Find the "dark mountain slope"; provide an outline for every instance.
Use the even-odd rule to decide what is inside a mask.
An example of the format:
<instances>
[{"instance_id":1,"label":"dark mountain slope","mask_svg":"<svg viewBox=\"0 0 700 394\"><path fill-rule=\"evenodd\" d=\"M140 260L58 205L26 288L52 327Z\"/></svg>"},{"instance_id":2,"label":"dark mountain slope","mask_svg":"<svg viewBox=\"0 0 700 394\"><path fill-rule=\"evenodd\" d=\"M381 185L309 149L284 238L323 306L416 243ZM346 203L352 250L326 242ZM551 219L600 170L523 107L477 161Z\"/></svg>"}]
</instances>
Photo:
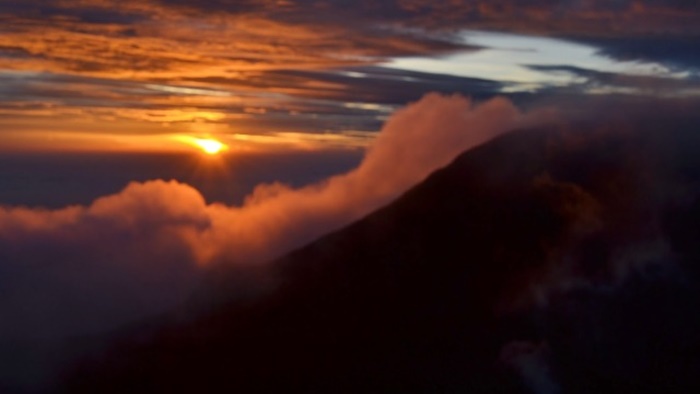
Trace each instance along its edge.
<instances>
[{"instance_id":1,"label":"dark mountain slope","mask_svg":"<svg viewBox=\"0 0 700 394\"><path fill-rule=\"evenodd\" d=\"M700 329L697 276L699 248L695 243L700 217L700 139L694 128L684 124L662 133L654 122L612 123L605 127L587 123L560 129L519 131L466 153L391 205L346 228L293 253L273 264L279 287L267 295L223 303L191 322L162 329L154 338L127 343L87 365L65 386L68 392L193 392L444 393L667 392L696 385L700 376Z\"/></svg>"}]
</instances>

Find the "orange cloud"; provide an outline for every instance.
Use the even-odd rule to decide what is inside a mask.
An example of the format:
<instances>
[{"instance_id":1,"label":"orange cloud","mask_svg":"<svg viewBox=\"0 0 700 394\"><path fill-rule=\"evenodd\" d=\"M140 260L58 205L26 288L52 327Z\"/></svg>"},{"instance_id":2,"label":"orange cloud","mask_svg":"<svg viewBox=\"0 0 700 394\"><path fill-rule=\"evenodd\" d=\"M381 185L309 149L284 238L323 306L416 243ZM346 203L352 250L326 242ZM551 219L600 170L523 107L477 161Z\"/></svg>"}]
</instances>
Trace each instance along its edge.
<instances>
[{"instance_id":1,"label":"orange cloud","mask_svg":"<svg viewBox=\"0 0 700 394\"><path fill-rule=\"evenodd\" d=\"M650 0L565 2L541 0L522 2L507 0L437 2L425 0L401 0L385 2L359 1L351 9L326 2L298 1L282 5L275 1L237 2L215 1L126 1L118 2L104 1L66 0L48 5L32 0L26 5L6 6L0 9L0 23L7 26L0 38L0 49L14 55L0 58L0 69L45 71L137 80L209 77L237 78L241 73L283 69L308 69L371 63L388 56L432 54L464 47L449 37L453 30L483 28L571 35L605 36L609 35L668 34L682 35L699 33L700 8L693 5L670 5Z\"/></svg>"},{"instance_id":2,"label":"orange cloud","mask_svg":"<svg viewBox=\"0 0 700 394\"><path fill-rule=\"evenodd\" d=\"M17 14L0 12L0 22L12 27L0 34L0 49L14 56L0 56L0 69L38 71L145 81L156 79L176 80L180 78L214 77L237 78L246 73L283 69L312 69L372 62L371 57L432 52L436 49L456 48L460 46L444 40L423 39L413 34L388 31L378 34L369 34L362 25L352 26L324 22L323 17L313 23L289 20L279 7L271 6L272 12L263 12L267 4L261 2L246 12L235 12L235 5L230 5L230 11L213 12L207 8L207 4L169 7L158 2L118 2L66 0L49 7L42 4L35 5L37 9L47 8L46 14L23 14L19 5ZM350 30L356 30L348 40Z\"/></svg>"}]
</instances>

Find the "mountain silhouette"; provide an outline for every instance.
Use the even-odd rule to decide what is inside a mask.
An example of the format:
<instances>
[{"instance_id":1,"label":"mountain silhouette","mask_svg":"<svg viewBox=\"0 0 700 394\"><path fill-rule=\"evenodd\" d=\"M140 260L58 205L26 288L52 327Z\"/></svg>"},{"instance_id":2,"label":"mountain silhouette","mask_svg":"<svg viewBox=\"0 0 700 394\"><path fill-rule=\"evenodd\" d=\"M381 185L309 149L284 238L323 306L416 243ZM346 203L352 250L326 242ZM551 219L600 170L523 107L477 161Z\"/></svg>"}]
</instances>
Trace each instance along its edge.
<instances>
[{"instance_id":1,"label":"mountain silhouette","mask_svg":"<svg viewBox=\"0 0 700 394\"><path fill-rule=\"evenodd\" d=\"M269 265L264 275L270 288L246 297L235 296L238 271L220 268L207 297L215 299L194 318L167 325L145 336L123 338L112 350L89 359L66 383L65 392L133 393L226 392L249 393L648 393L688 392L700 384L700 324L698 282L700 247L700 141L695 124L645 121L631 122L608 119L513 132L465 153L388 206Z\"/></svg>"}]
</instances>

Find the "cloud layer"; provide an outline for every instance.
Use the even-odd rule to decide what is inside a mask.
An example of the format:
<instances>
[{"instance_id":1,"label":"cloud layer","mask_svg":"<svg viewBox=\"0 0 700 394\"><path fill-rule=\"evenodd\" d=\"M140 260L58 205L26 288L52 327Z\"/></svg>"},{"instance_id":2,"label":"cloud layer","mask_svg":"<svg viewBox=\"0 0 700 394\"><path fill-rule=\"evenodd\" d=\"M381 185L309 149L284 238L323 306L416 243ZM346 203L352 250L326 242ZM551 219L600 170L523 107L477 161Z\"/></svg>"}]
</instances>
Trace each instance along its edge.
<instances>
[{"instance_id":1,"label":"cloud layer","mask_svg":"<svg viewBox=\"0 0 700 394\"><path fill-rule=\"evenodd\" d=\"M496 99L477 105L464 97L430 94L392 116L358 168L315 185L296 190L280 184L260 185L239 208L207 203L198 191L187 185L163 180L131 184L118 194L100 198L90 205L51 210L11 207L0 208L0 285L2 291L0 337L53 336L74 335L108 329L128 321L163 310L183 301L196 285L204 266L218 263L235 264L259 264L353 221L390 201L465 150L482 143L502 133L535 120L537 116L522 115L508 100Z\"/></svg>"},{"instance_id":2,"label":"cloud layer","mask_svg":"<svg viewBox=\"0 0 700 394\"><path fill-rule=\"evenodd\" d=\"M454 92L481 98L501 93L509 72L488 81L444 75L435 77L427 67L419 73L397 73L377 67L398 56L433 57L457 51L477 51L485 48L463 40L459 33L466 29L481 29L570 38L595 44L593 49L616 59L649 59L696 74L698 63L695 49L700 32L700 8L688 2L648 0L605 1L503 0L461 0L437 3L424 0L361 1L269 0L247 1L125 0L72 0L50 1L31 0L0 3L0 149L72 149L76 145L68 134L80 134L79 142L88 147L108 146L106 134L215 134L287 132L321 132L374 131L391 109L417 99L427 91ZM598 94L636 94L636 87L606 87L592 91ZM550 84L556 88L560 71L538 69L551 77ZM59 134L66 143L45 142ZM530 93L533 86L523 85L518 90ZM371 105L347 107L346 103Z\"/></svg>"},{"instance_id":3,"label":"cloud layer","mask_svg":"<svg viewBox=\"0 0 700 394\"><path fill-rule=\"evenodd\" d=\"M564 1L542 0L518 2L512 0L484 1L462 0L438 4L426 0L364 1L355 2L298 0L294 1L179 1L169 0L129 1L67 0L49 3L31 0L20 4L0 4L0 20L5 25L0 41L0 68L147 80L174 80L199 76L227 77L233 80L247 79L267 70L312 69L372 63L387 56L433 54L465 47L451 34L461 29L497 29L509 31L592 37L632 37L658 35L685 37L698 35L699 7L690 3L648 0L606 1Z\"/></svg>"}]
</instances>

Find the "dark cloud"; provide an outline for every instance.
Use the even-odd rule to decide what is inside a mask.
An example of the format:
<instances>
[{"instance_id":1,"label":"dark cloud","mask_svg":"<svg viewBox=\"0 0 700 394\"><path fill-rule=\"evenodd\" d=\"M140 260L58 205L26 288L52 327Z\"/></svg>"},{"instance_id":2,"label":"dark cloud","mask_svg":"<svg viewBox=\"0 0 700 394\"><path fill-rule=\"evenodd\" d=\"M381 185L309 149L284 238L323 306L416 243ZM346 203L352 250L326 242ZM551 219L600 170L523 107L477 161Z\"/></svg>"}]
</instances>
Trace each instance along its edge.
<instances>
[{"instance_id":1,"label":"dark cloud","mask_svg":"<svg viewBox=\"0 0 700 394\"><path fill-rule=\"evenodd\" d=\"M145 9L134 2L125 2L122 7L116 7L117 3L106 1L51 1L29 0L21 2L3 2L0 6L0 17L7 18L12 16L22 18L54 19L57 21L61 19L73 20L88 23L126 25L144 20L145 15L137 11Z\"/></svg>"},{"instance_id":2,"label":"dark cloud","mask_svg":"<svg viewBox=\"0 0 700 394\"><path fill-rule=\"evenodd\" d=\"M697 96L700 92L700 80L697 76L677 77L666 77L635 75L620 73L597 71L574 66L553 66L529 65L529 69L557 74L562 72L578 78L567 87L547 89L542 89L543 95L550 94L564 94L568 92L572 94L600 94L657 97L676 97Z\"/></svg>"},{"instance_id":3,"label":"dark cloud","mask_svg":"<svg viewBox=\"0 0 700 394\"><path fill-rule=\"evenodd\" d=\"M693 70L697 73L700 69L700 54L696 49L700 38L699 34L690 34L679 37L652 37L648 36L640 37L628 37L622 38L611 37L595 39L589 39L585 41L601 48L601 53L614 58L624 60L632 60L655 61L671 65L680 70L687 69Z\"/></svg>"},{"instance_id":4,"label":"dark cloud","mask_svg":"<svg viewBox=\"0 0 700 394\"><path fill-rule=\"evenodd\" d=\"M50 117L62 112L67 116L141 120L156 123L189 123L200 112L220 114L220 119L211 121L245 128L250 132L286 131L325 132L362 131L376 131L389 113L400 106L419 99L427 90L446 94L461 93L482 101L494 96L505 86L498 82L479 79L366 66L368 67L338 68L322 71L283 70L252 73L236 78L206 77L185 78L175 83L164 81L133 81L64 74L40 73L0 73L0 118ZM124 128L116 133L139 133L143 131ZM149 132L170 133L171 129L161 128ZM184 108L191 112L190 117L179 114Z\"/></svg>"},{"instance_id":5,"label":"dark cloud","mask_svg":"<svg viewBox=\"0 0 700 394\"><path fill-rule=\"evenodd\" d=\"M327 94L329 98L342 102L363 102L399 105L422 96L424 91L433 91L446 94L457 93L467 94L478 99L496 95L504 85L500 82L482 79L446 75L427 72L415 72L372 66L346 68L323 71L286 71L274 72L273 75L280 74L285 78L294 77L337 85L341 87L328 92L318 91L311 91L307 94L323 97Z\"/></svg>"},{"instance_id":6,"label":"dark cloud","mask_svg":"<svg viewBox=\"0 0 700 394\"><path fill-rule=\"evenodd\" d=\"M0 57L11 58L25 58L32 57L32 54L26 49L19 46L2 46L0 49Z\"/></svg>"}]
</instances>

